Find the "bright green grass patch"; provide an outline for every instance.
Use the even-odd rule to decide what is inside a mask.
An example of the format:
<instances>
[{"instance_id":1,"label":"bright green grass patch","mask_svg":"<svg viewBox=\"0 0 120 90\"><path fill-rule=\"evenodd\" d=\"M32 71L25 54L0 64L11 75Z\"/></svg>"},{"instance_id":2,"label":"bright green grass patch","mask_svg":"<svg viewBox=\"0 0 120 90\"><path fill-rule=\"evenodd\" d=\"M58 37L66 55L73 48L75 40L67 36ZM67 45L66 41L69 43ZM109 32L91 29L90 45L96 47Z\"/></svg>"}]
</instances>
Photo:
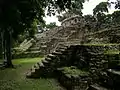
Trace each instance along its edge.
<instances>
[{"instance_id":1,"label":"bright green grass patch","mask_svg":"<svg viewBox=\"0 0 120 90\"><path fill-rule=\"evenodd\" d=\"M35 63L40 61L44 58L40 57L36 57L38 58L28 58L16 59L12 60L13 64L17 64L28 63Z\"/></svg>"},{"instance_id":2,"label":"bright green grass patch","mask_svg":"<svg viewBox=\"0 0 120 90\"><path fill-rule=\"evenodd\" d=\"M82 45L89 46L115 46L120 45L120 44L116 43L112 43L104 44L91 44L87 43L89 44L84 44Z\"/></svg>"},{"instance_id":3,"label":"bright green grass patch","mask_svg":"<svg viewBox=\"0 0 120 90\"><path fill-rule=\"evenodd\" d=\"M27 58L17 59L13 60L13 64L18 66L17 67L16 69L11 68L3 69L5 70L0 70L0 90L59 90L61 87L60 88L56 80L54 79L42 79L44 78L36 79L30 79L26 78L26 72L28 72L28 68L29 70L32 66L33 65L37 62L39 62L44 58L37 57L39 58Z\"/></svg>"},{"instance_id":4,"label":"bright green grass patch","mask_svg":"<svg viewBox=\"0 0 120 90\"><path fill-rule=\"evenodd\" d=\"M63 70L64 73L68 75L69 74L70 75L74 75L87 76L89 75L89 72L78 69L75 67L64 67Z\"/></svg>"},{"instance_id":5,"label":"bright green grass patch","mask_svg":"<svg viewBox=\"0 0 120 90\"><path fill-rule=\"evenodd\" d=\"M109 43L107 44L82 44L85 46L104 46L102 47L109 46L119 46L120 44L114 43ZM104 51L104 54L119 54L120 52L119 50L111 50L113 49Z\"/></svg>"},{"instance_id":6,"label":"bright green grass patch","mask_svg":"<svg viewBox=\"0 0 120 90\"><path fill-rule=\"evenodd\" d=\"M105 54L119 54L120 52L119 50L108 50L103 53Z\"/></svg>"}]
</instances>

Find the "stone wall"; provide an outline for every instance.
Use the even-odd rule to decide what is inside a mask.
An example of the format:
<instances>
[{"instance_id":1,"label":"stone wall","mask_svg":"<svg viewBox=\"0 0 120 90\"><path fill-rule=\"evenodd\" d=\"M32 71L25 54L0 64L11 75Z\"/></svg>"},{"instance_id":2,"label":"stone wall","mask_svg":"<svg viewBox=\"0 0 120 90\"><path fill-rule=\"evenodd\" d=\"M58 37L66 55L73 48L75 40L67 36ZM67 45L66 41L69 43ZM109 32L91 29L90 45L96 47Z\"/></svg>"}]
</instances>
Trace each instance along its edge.
<instances>
[{"instance_id":1,"label":"stone wall","mask_svg":"<svg viewBox=\"0 0 120 90\"><path fill-rule=\"evenodd\" d=\"M117 86L114 86L113 82L117 80L116 79L112 80L114 79L108 74L107 70L111 68L115 68L119 66L120 63L119 52L116 51L119 51L119 45L115 44L117 45L74 45L76 46L72 45L70 49L72 49L71 58L67 59L68 61L69 59L69 63L68 67L72 66L76 66L80 70L89 72L89 77L85 77L83 78L83 82L78 78L80 78L78 73L78 76L74 75L70 76L67 74L61 72L60 71L61 75L59 79L62 85L63 84L69 90L72 88L71 90L84 90L90 85L98 83L97 84L101 86L98 88L103 88L103 87L107 88L106 90L112 89L110 88L114 88ZM82 89L81 84L84 83L84 85L82 85L85 88L83 89ZM86 83L87 81L86 85L84 82L84 79ZM115 74L114 77L116 77ZM76 86L77 89L75 89ZM119 90L118 88L117 90ZM72 78L73 77L75 78ZM79 84L78 83L79 81Z\"/></svg>"},{"instance_id":2,"label":"stone wall","mask_svg":"<svg viewBox=\"0 0 120 90\"><path fill-rule=\"evenodd\" d=\"M95 32L89 33L91 32L85 33L85 37L88 42L86 43L119 43L120 42L119 37L120 39L119 35L120 37L120 26L119 25L117 26L113 26L105 28L104 28L101 30Z\"/></svg>"},{"instance_id":3,"label":"stone wall","mask_svg":"<svg viewBox=\"0 0 120 90\"><path fill-rule=\"evenodd\" d=\"M119 49L119 44L111 44L95 45L85 44L83 45L71 45L66 47L62 47L54 52L48 55L47 56L42 62L44 64L39 63L36 65L43 65L41 66L35 66L34 65L35 69L31 71L32 75L30 74L31 77L38 76L36 77L40 77L41 76L37 73L45 73L42 75L53 75L53 74L57 75L60 82L67 88L73 87L72 88L71 90L83 90L93 84L98 84L98 86L101 86L106 88L109 90L111 90L111 88L115 88L114 81L117 85L119 84L119 80L116 79L116 73L115 74L111 72L111 69L114 69L119 68L120 62L119 52L120 48ZM77 67L74 69L72 68L69 73L64 72L64 70L61 70L61 68L66 67L70 67L72 66ZM78 74L79 70L83 72L87 72L89 73L87 77L83 75L81 78L81 73L79 73ZM74 75L75 69L76 71L77 69L77 74ZM119 89L115 89L115 90L119 90L120 88ZM84 83L85 87L83 85ZM42 68L43 70L40 69ZM109 74L108 72L109 70ZM69 88L68 90L70 90ZM115 78L112 78L113 77Z\"/></svg>"},{"instance_id":4,"label":"stone wall","mask_svg":"<svg viewBox=\"0 0 120 90\"><path fill-rule=\"evenodd\" d=\"M114 83L117 79L114 78L114 79L110 76L109 75L107 72L108 69L118 68L120 63L119 52L116 52L120 50L119 47L119 45L103 45L99 46L99 45L97 46L91 45L89 46L82 46L81 49L78 50L76 55L77 55L79 63L77 61L76 64L77 62L76 66L77 64L78 68L82 69L80 68L88 68L89 72L90 72L90 76L92 79L91 85L93 82L93 84L96 83L105 87L110 88L115 88L116 86L115 87L113 81ZM119 90L118 88L117 90ZM115 78L115 75L114 76Z\"/></svg>"}]
</instances>

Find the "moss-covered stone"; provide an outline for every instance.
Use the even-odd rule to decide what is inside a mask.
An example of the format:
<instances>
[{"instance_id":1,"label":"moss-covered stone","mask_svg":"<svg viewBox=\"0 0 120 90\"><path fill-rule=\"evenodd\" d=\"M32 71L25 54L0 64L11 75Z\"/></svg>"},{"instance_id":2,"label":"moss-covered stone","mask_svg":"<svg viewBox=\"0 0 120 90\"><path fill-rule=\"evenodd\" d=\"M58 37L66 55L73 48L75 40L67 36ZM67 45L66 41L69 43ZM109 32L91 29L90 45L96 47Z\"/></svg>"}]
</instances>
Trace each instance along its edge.
<instances>
[{"instance_id":1,"label":"moss-covered stone","mask_svg":"<svg viewBox=\"0 0 120 90\"><path fill-rule=\"evenodd\" d=\"M67 74L72 75L84 76L88 76L89 74L89 72L88 71L84 71L76 68L77 67L64 67L63 69L63 73Z\"/></svg>"}]
</instances>

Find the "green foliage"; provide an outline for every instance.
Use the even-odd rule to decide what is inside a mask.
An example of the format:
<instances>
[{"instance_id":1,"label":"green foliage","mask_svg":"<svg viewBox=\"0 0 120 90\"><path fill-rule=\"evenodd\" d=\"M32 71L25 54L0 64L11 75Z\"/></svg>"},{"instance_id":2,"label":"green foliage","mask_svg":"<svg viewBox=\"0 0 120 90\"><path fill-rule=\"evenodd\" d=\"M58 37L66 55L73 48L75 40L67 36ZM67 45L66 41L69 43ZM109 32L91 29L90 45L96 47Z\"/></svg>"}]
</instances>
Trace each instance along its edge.
<instances>
[{"instance_id":1,"label":"green foliage","mask_svg":"<svg viewBox=\"0 0 120 90\"><path fill-rule=\"evenodd\" d=\"M100 24L105 22L105 20L104 20L106 16L104 13L104 12L108 12L108 2L103 2L99 3L93 10L93 13L96 18L98 22L98 25L100 22Z\"/></svg>"},{"instance_id":2,"label":"green foliage","mask_svg":"<svg viewBox=\"0 0 120 90\"><path fill-rule=\"evenodd\" d=\"M97 20L103 24L107 24L105 25L109 24L107 25L114 24L116 25L120 23L120 11L118 10L119 11L115 11L111 14L104 15L106 14L103 13L99 14L101 13L97 14Z\"/></svg>"},{"instance_id":3,"label":"green foliage","mask_svg":"<svg viewBox=\"0 0 120 90\"><path fill-rule=\"evenodd\" d=\"M44 10L43 8L45 7L44 2L41 1L43 0L39 0L39 2L30 0L27 0L23 1L19 0L13 1L15 0L9 1L3 0L5 1L1 2L2 6L0 8L5 11L1 11L0 14L1 15L0 18L1 19L0 24L3 31L5 29L3 28L8 28L12 30L13 32L13 37L15 37L26 30L26 28L29 28L32 23L34 19L38 19L39 21L43 22L42 16L43 18L44 14Z\"/></svg>"},{"instance_id":4,"label":"green foliage","mask_svg":"<svg viewBox=\"0 0 120 90\"><path fill-rule=\"evenodd\" d=\"M115 4L116 5L115 8L118 9L120 9L120 8L119 8L120 4L119 5L120 2L117 0L117 2L109 2L110 1L108 0L108 2L103 2L99 3L93 10L94 17L96 17L97 23L98 28L99 28L103 25L110 26L112 24L117 24L115 25L119 24L120 20L120 16L119 18L120 14L120 11L113 11L115 12L111 14L105 14L106 11L108 13L108 8L110 8L112 4Z\"/></svg>"},{"instance_id":5,"label":"green foliage","mask_svg":"<svg viewBox=\"0 0 120 90\"><path fill-rule=\"evenodd\" d=\"M94 16L90 15L85 15L83 16L85 21L86 21L86 25L85 26L90 33L92 30L92 33L94 29L93 30L94 26L93 28L93 24L90 23L92 22L93 23L97 21L96 20ZM95 27L95 24L94 25Z\"/></svg>"},{"instance_id":6,"label":"green foliage","mask_svg":"<svg viewBox=\"0 0 120 90\"><path fill-rule=\"evenodd\" d=\"M85 21L94 22L96 21L94 17L94 16L87 14L89 15L84 15L84 17Z\"/></svg>"},{"instance_id":7,"label":"green foliage","mask_svg":"<svg viewBox=\"0 0 120 90\"><path fill-rule=\"evenodd\" d=\"M66 12L64 14L62 14L62 16L60 15L57 16L58 17L58 19L60 22L63 21L65 19L75 15L80 15L81 16L82 15L82 11L81 11L83 9L83 4L86 0L71 0L71 6L70 6L70 9L66 10ZM89 1L87 0L87 1Z\"/></svg>"},{"instance_id":8,"label":"green foliage","mask_svg":"<svg viewBox=\"0 0 120 90\"><path fill-rule=\"evenodd\" d=\"M34 20L32 24L31 23L31 27L32 28L28 29L28 36L29 34L28 38L34 38L35 33L37 33L37 20Z\"/></svg>"},{"instance_id":9,"label":"green foliage","mask_svg":"<svg viewBox=\"0 0 120 90\"><path fill-rule=\"evenodd\" d=\"M46 25L47 30L48 29L51 29L55 27L57 27L56 22L52 22L52 23Z\"/></svg>"},{"instance_id":10,"label":"green foliage","mask_svg":"<svg viewBox=\"0 0 120 90\"><path fill-rule=\"evenodd\" d=\"M93 10L93 14L95 15L99 13L108 12L108 2L102 2L98 4Z\"/></svg>"},{"instance_id":11,"label":"green foliage","mask_svg":"<svg viewBox=\"0 0 120 90\"><path fill-rule=\"evenodd\" d=\"M49 0L49 2L52 2L48 4L48 9L47 7L48 13L48 15L52 15L51 14L55 15L55 12L61 13L59 12L63 11L67 11L69 9L71 11L76 10L77 11L78 9L78 13L80 13L79 10L81 10L83 7L82 3L83 3L87 0Z\"/></svg>"},{"instance_id":12,"label":"green foliage","mask_svg":"<svg viewBox=\"0 0 120 90\"><path fill-rule=\"evenodd\" d=\"M43 18L45 14L45 8L47 8L48 12L49 15L54 14L55 14L56 11L59 12L67 9L76 8L76 3L81 5L78 5L82 7L82 2L83 4L84 0L80 1L82 0L61 0L63 1L59 0L33 0L35 1L31 0L11 0L13 1L2 0L0 3L0 26L1 30L5 30L6 28L13 32L13 34L12 34L14 38L21 33L22 33L27 29L31 27L31 25L35 19L39 20L39 22L44 22ZM30 32L32 32L31 30Z\"/></svg>"},{"instance_id":13,"label":"green foliage","mask_svg":"<svg viewBox=\"0 0 120 90\"><path fill-rule=\"evenodd\" d=\"M83 2L84 4L85 0L75 0L73 4L72 3L72 8L68 11L71 13L78 15L82 15L81 9L82 11L83 7Z\"/></svg>"},{"instance_id":14,"label":"green foliage","mask_svg":"<svg viewBox=\"0 0 120 90\"><path fill-rule=\"evenodd\" d=\"M112 18L114 23L118 23L119 25L120 21L120 11L116 11L112 14Z\"/></svg>"},{"instance_id":15,"label":"green foliage","mask_svg":"<svg viewBox=\"0 0 120 90\"><path fill-rule=\"evenodd\" d=\"M112 24L113 23L112 14L107 14L106 16L105 14L104 21L103 23L110 24Z\"/></svg>"},{"instance_id":16,"label":"green foliage","mask_svg":"<svg viewBox=\"0 0 120 90\"><path fill-rule=\"evenodd\" d=\"M55 12L59 12L67 9L71 9L71 10L75 11L75 9L77 9L81 10L83 7L82 3L86 0L61 0L63 1L59 0L33 0L35 1L31 0L11 0L13 1L2 0L0 3L0 26L1 30L10 29L8 30L13 32L12 36L16 39L16 37L20 34L25 32L25 30L28 31L28 28L32 28L31 27L35 28L33 23L35 22L33 21L37 19L40 23L44 23L43 16L44 18L45 12L46 7L48 11L48 15L55 14ZM29 29L30 36L34 37L33 36L32 34L36 32L33 29Z\"/></svg>"},{"instance_id":17,"label":"green foliage","mask_svg":"<svg viewBox=\"0 0 120 90\"><path fill-rule=\"evenodd\" d=\"M105 54L119 54L120 51L118 50L108 50L103 53Z\"/></svg>"}]
</instances>

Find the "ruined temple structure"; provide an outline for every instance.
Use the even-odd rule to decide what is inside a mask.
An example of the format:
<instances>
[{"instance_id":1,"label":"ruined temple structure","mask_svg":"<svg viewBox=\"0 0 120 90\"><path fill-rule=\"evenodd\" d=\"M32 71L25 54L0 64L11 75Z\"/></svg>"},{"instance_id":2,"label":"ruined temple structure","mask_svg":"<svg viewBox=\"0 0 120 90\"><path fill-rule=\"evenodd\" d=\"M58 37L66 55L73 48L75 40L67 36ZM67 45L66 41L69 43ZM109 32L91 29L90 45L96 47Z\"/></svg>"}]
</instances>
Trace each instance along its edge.
<instances>
[{"instance_id":1,"label":"ruined temple structure","mask_svg":"<svg viewBox=\"0 0 120 90\"><path fill-rule=\"evenodd\" d=\"M24 43L26 45L22 45L22 49L23 47L25 48L24 52L20 53L16 55L13 55L14 58L27 57L34 57L42 55L46 55L53 52L54 51L58 49L59 49L59 47L66 45L68 46L73 45L79 45L85 43L99 44L112 43L120 43L120 26L112 25L111 25L107 27L103 27L96 31L96 22L94 21L86 20L84 17L76 15L71 17L70 17L63 20L61 24L61 26L56 27L50 30L44 32L40 34L36 34L35 37L34 42L33 42L30 40ZM21 51L23 50L19 50L17 51Z\"/></svg>"},{"instance_id":2,"label":"ruined temple structure","mask_svg":"<svg viewBox=\"0 0 120 90\"><path fill-rule=\"evenodd\" d=\"M77 15L66 19L62 21L61 26L56 27L51 30L49 30L41 34L36 35L36 44L31 47L30 49L37 48L43 53L46 54L50 53L54 51L62 45L67 44L67 45L74 44L80 44L83 40L84 35L85 31L85 20L81 17L83 16L79 16Z\"/></svg>"},{"instance_id":3,"label":"ruined temple structure","mask_svg":"<svg viewBox=\"0 0 120 90\"><path fill-rule=\"evenodd\" d=\"M46 55L53 52L54 51L60 47L65 45L69 46L72 45L76 44L74 45L79 45L84 42L85 42L85 38L84 38L85 36L84 35L86 31L87 33L86 22L82 16L74 15L76 16L73 16L63 20L61 24L61 26L56 27L50 30L44 32L40 34L36 34L35 36L36 38L34 39L34 43L30 42L33 44L28 48L27 47L26 51L18 55L14 55L14 58L21 57L32 57L36 56L34 57L41 55Z\"/></svg>"},{"instance_id":4,"label":"ruined temple structure","mask_svg":"<svg viewBox=\"0 0 120 90\"><path fill-rule=\"evenodd\" d=\"M86 21L80 16L73 16L62 21L62 26L53 29L45 32L40 35L35 36L37 37L36 44L35 44L29 49L33 49L36 47L40 50L45 54L46 54L45 58L41 61L32 66L32 68L27 72L26 77L29 78L38 78L42 77L44 78L53 77L57 79L60 83L63 86L68 90L120 90L119 83L120 85L120 44L118 43L112 44L90 44L92 43L87 44L88 40L91 38L96 38L101 39L102 42L106 39L109 39L109 35L116 35L116 33L120 34L120 30L119 26L115 26L115 27L110 29L106 28L100 31L89 33L88 34L88 29L86 26ZM108 43L109 41L110 40L106 40L107 42Z\"/></svg>"},{"instance_id":5,"label":"ruined temple structure","mask_svg":"<svg viewBox=\"0 0 120 90\"><path fill-rule=\"evenodd\" d=\"M77 16L73 16L66 19L62 21L61 26L56 27L51 30L46 31L41 34L36 35L36 42L30 49L34 50L39 49L37 50L44 54L45 54L45 55L54 51L58 48L65 45L71 45L75 44L76 45L80 45L82 43L118 43L120 42L119 38L120 32L120 28L119 24L117 27L116 25L111 27L104 28L104 27L98 31L96 31L94 30L95 28L94 24L97 22L93 22L87 21L81 16L75 15ZM94 29L93 30L89 30L89 27L93 27L90 29Z\"/></svg>"}]
</instances>

